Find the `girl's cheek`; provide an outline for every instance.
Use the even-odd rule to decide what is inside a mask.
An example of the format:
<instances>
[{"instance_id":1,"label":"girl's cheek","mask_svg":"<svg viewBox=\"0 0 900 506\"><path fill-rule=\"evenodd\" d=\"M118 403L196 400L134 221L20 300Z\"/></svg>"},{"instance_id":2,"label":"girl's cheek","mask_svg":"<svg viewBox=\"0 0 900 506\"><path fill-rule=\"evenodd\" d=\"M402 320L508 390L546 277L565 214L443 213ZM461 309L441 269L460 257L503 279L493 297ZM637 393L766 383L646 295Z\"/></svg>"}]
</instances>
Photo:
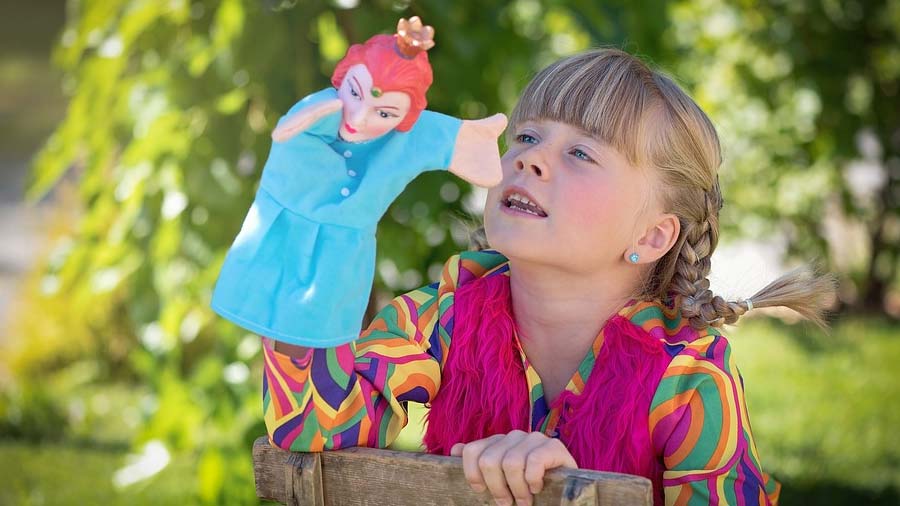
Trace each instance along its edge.
<instances>
[{"instance_id":1,"label":"girl's cheek","mask_svg":"<svg viewBox=\"0 0 900 506\"><path fill-rule=\"evenodd\" d=\"M566 199L562 199L566 213L566 222L571 223L572 227L571 232L581 237L606 238L610 240L621 235L629 225L623 215L630 211L625 209L617 196L609 192L605 187L588 185L573 185L568 188Z\"/></svg>"},{"instance_id":2,"label":"girl's cheek","mask_svg":"<svg viewBox=\"0 0 900 506\"><path fill-rule=\"evenodd\" d=\"M605 197L600 189L588 185L576 184L570 184L564 193L566 198L560 200L565 208L574 221L581 223L595 222L603 220L607 205L605 201Z\"/></svg>"}]
</instances>

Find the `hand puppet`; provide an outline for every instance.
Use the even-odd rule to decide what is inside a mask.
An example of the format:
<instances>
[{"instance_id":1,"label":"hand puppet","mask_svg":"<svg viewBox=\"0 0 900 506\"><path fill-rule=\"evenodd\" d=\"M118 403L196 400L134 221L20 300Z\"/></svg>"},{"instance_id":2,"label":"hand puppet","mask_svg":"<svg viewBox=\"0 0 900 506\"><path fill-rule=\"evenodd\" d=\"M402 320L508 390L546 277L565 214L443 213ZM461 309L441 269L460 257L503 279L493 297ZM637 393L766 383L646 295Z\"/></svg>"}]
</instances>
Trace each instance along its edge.
<instances>
[{"instance_id":1,"label":"hand puppet","mask_svg":"<svg viewBox=\"0 0 900 506\"><path fill-rule=\"evenodd\" d=\"M292 344L310 347L331 347L357 340L369 298L375 269L377 223L393 201L418 174L432 170L447 170L475 185L492 187L502 180L497 139L506 126L506 116L499 114L479 120L465 120L426 110L426 92L434 80L426 51L433 46L433 29L415 18L400 21L396 35L376 35L364 43L352 45L333 71L332 86L301 99L279 120L255 199L225 259L212 296L211 307L223 317L255 333Z\"/></svg>"}]
</instances>

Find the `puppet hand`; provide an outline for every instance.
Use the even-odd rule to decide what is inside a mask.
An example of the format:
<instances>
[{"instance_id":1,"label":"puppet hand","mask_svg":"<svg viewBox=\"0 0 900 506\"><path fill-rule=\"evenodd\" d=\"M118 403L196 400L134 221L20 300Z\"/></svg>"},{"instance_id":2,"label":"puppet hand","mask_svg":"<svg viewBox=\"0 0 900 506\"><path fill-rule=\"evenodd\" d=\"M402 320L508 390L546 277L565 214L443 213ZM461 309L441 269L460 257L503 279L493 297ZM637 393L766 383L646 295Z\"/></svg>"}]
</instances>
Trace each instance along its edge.
<instances>
[{"instance_id":1,"label":"puppet hand","mask_svg":"<svg viewBox=\"0 0 900 506\"><path fill-rule=\"evenodd\" d=\"M322 118L334 112L342 109L343 104L340 99L334 99L303 108L281 122L272 133L272 139L277 142L283 142L295 136L308 128Z\"/></svg>"},{"instance_id":2,"label":"puppet hand","mask_svg":"<svg viewBox=\"0 0 900 506\"><path fill-rule=\"evenodd\" d=\"M494 187L502 181L502 173L497 138L505 130L507 123L506 115L498 113L492 116L478 120L463 120L459 131L449 169L452 173L473 184L484 187Z\"/></svg>"},{"instance_id":3,"label":"puppet hand","mask_svg":"<svg viewBox=\"0 0 900 506\"><path fill-rule=\"evenodd\" d=\"M543 486L543 478L546 471L558 467L578 468L576 461L560 440L548 437L540 432L526 432L515 430L505 434L500 434L465 444L459 442L451 448L451 456L462 456L466 480L476 492L483 492L486 488L498 504L511 505L514 499L517 505L531 505L533 500L532 494L538 494Z\"/></svg>"}]
</instances>

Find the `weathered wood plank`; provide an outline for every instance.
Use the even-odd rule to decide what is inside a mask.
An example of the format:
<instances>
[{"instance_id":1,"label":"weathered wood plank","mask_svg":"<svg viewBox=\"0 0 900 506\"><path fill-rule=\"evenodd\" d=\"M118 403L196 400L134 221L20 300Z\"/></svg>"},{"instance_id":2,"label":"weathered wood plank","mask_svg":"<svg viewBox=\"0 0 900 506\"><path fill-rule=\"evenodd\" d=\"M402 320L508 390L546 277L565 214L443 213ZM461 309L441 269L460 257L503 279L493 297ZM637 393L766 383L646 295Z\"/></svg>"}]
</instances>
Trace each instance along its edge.
<instances>
[{"instance_id":1,"label":"weathered wood plank","mask_svg":"<svg viewBox=\"0 0 900 506\"><path fill-rule=\"evenodd\" d=\"M286 487L284 471L287 463L287 454L271 446L266 436L257 439L254 443L252 453L257 497L276 501L285 504L290 500Z\"/></svg>"},{"instance_id":2,"label":"weathered wood plank","mask_svg":"<svg viewBox=\"0 0 900 506\"><path fill-rule=\"evenodd\" d=\"M285 462L285 475L286 495L291 494L292 500L286 503L290 506L324 506L324 493L322 480L321 453L289 453L289 457Z\"/></svg>"},{"instance_id":3,"label":"weathered wood plank","mask_svg":"<svg viewBox=\"0 0 900 506\"><path fill-rule=\"evenodd\" d=\"M444 504L464 506L494 504L489 494L473 492L464 478L460 458L368 448L350 448L337 451L304 454L287 452L270 445L266 436L255 441L253 452L258 496L288 504L345 505L384 505L388 497L391 504ZM535 497L535 506L549 505L652 506L652 485L646 478L630 475L582 470L557 469L546 474L544 490Z\"/></svg>"}]
</instances>

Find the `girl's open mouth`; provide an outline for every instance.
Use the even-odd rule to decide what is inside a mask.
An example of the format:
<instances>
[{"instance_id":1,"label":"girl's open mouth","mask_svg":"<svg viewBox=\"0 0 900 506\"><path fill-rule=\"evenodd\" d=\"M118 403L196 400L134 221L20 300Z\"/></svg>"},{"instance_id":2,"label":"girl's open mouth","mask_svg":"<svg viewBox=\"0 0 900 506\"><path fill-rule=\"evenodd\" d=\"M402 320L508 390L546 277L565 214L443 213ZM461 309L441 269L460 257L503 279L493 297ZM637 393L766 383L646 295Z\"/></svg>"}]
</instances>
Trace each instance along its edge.
<instances>
[{"instance_id":1,"label":"girl's open mouth","mask_svg":"<svg viewBox=\"0 0 900 506\"><path fill-rule=\"evenodd\" d=\"M527 196L514 190L505 197L501 199L501 205L505 211L516 214L524 214L534 216L540 218L546 218L548 215L539 204Z\"/></svg>"},{"instance_id":2,"label":"girl's open mouth","mask_svg":"<svg viewBox=\"0 0 900 506\"><path fill-rule=\"evenodd\" d=\"M349 123L347 123L345 122L344 126L347 131L352 134L358 133L357 132L357 130L350 126Z\"/></svg>"}]
</instances>

